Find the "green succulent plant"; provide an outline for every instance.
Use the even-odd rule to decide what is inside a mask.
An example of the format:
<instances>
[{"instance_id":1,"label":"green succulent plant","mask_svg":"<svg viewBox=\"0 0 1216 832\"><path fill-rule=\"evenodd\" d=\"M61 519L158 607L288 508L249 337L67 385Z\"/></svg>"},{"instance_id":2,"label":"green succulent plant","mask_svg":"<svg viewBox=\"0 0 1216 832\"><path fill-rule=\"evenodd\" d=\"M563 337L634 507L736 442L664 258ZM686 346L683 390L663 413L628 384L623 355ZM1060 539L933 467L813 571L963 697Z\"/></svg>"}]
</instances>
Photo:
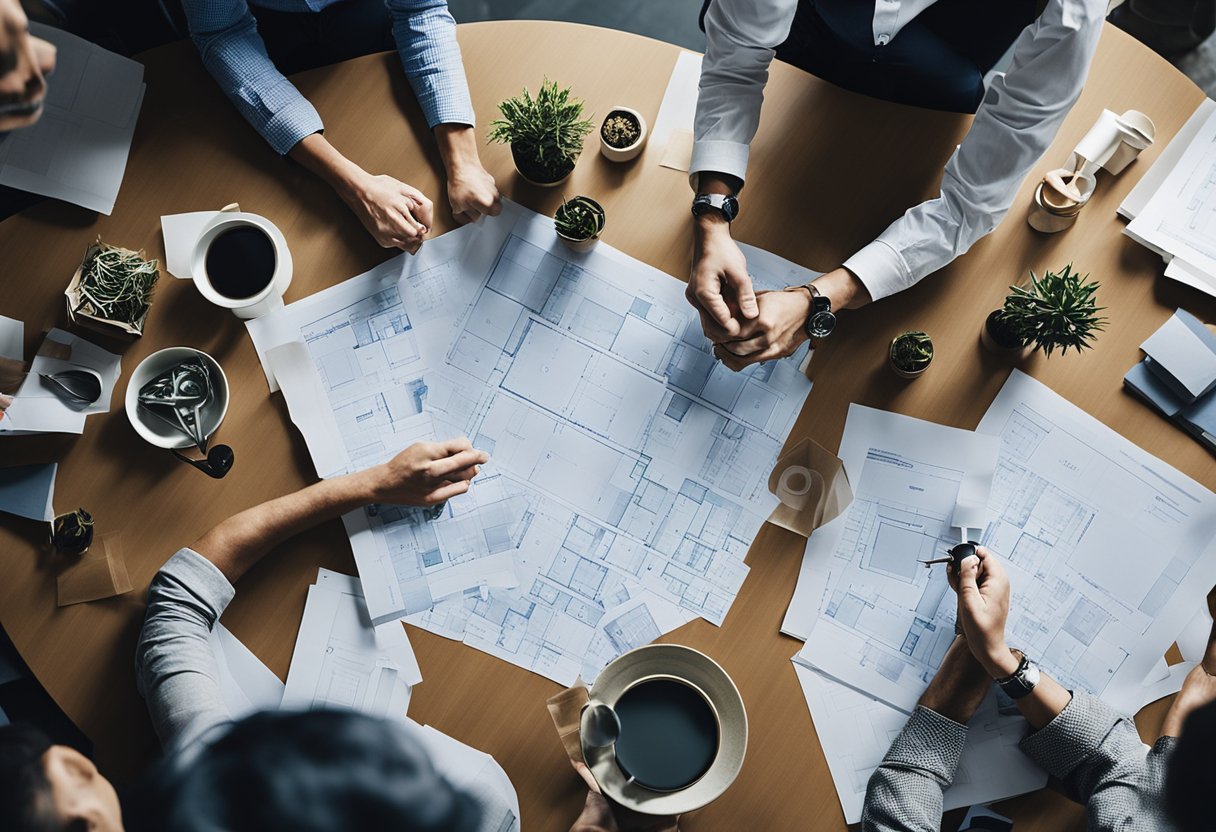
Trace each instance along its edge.
<instances>
[{"instance_id":1,"label":"green succulent plant","mask_svg":"<svg viewBox=\"0 0 1216 832\"><path fill-rule=\"evenodd\" d=\"M509 144L519 153L531 160L541 169L555 175L572 165L582 151L585 138L593 128L592 120L582 118L584 102L571 96L570 88L559 89L556 83L546 78L534 97L526 87L520 96L504 100L498 105L503 118L491 122L490 141Z\"/></svg>"},{"instance_id":2,"label":"green succulent plant","mask_svg":"<svg viewBox=\"0 0 1216 832\"><path fill-rule=\"evenodd\" d=\"M559 206L554 215L555 229L560 234L574 240L588 240L600 234L605 224L605 215L600 205L589 197L579 196L571 200L565 201Z\"/></svg>"},{"instance_id":3,"label":"green succulent plant","mask_svg":"<svg viewBox=\"0 0 1216 832\"><path fill-rule=\"evenodd\" d=\"M927 367L932 360L934 352L932 341L929 335L921 331L907 331L899 335L892 343L890 349L891 360L901 369L907 372L915 372Z\"/></svg>"},{"instance_id":4,"label":"green succulent plant","mask_svg":"<svg viewBox=\"0 0 1216 832\"><path fill-rule=\"evenodd\" d=\"M1108 319L1097 314L1105 308L1096 306L1095 294L1100 284L1081 275L1068 264L1059 272L1046 271L1041 277L1030 271L1030 286L1011 286L998 317L1000 322L1019 338L1023 344L1032 346L1050 356L1057 347L1063 355L1071 348L1077 351L1091 347L1097 332L1104 329Z\"/></svg>"}]
</instances>

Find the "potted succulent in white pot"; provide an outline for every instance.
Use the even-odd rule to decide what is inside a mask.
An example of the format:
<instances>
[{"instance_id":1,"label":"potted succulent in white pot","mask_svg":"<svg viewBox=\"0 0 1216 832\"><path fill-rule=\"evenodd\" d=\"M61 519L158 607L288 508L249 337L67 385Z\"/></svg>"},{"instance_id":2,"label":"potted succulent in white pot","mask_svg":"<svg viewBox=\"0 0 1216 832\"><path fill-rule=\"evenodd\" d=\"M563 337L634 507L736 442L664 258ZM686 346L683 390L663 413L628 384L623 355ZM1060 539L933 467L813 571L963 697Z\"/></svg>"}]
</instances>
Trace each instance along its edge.
<instances>
[{"instance_id":1,"label":"potted succulent in white pot","mask_svg":"<svg viewBox=\"0 0 1216 832\"><path fill-rule=\"evenodd\" d=\"M1049 356L1058 348L1064 354L1071 348L1077 351L1091 347L1097 332L1104 329L1107 319L1098 314L1103 308L1096 305L1095 293L1101 284L1073 271L1071 263L1058 272L1047 271L1040 277L1031 270L1029 286L1011 286L1002 308L989 314L981 331L981 341L988 348L999 353L1023 355L1027 350L1038 350Z\"/></svg>"},{"instance_id":2,"label":"potted succulent in white pot","mask_svg":"<svg viewBox=\"0 0 1216 832\"><path fill-rule=\"evenodd\" d=\"M902 378L911 379L917 378L929 368L934 356L934 348L930 337L922 331L907 331L899 335L890 342L888 355L890 365L895 373Z\"/></svg>"},{"instance_id":3,"label":"potted succulent in white pot","mask_svg":"<svg viewBox=\"0 0 1216 832\"><path fill-rule=\"evenodd\" d=\"M598 201L586 196L578 196L571 200L563 201L554 214L554 223L557 236L571 248L577 251L586 251L596 243L606 224L606 213Z\"/></svg>"},{"instance_id":4,"label":"potted succulent in white pot","mask_svg":"<svg viewBox=\"0 0 1216 832\"><path fill-rule=\"evenodd\" d=\"M520 96L500 102L499 108L503 118L492 122L489 141L509 144L516 169L524 179L539 186L550 187L558 185L570 175L583 148L584 140L593 127L592 120L582 118L583 102L571 97L569 88L559 89L556 83L545 79L535 97L525 88Z\"/></svg>"},{"instance_id":5,"label":"potted succulent in white pot","mask_svg":"<svg viewBox=\"0 0 1216 832\"><path fill-rule=\"evenodd\" d=\"M640 154L647 138L647 124L639 112L631 108L618 105L612 108L602 123L599 132L602 155L611 161L618 162L630 161Z\"/></svg>"}]
</instances>

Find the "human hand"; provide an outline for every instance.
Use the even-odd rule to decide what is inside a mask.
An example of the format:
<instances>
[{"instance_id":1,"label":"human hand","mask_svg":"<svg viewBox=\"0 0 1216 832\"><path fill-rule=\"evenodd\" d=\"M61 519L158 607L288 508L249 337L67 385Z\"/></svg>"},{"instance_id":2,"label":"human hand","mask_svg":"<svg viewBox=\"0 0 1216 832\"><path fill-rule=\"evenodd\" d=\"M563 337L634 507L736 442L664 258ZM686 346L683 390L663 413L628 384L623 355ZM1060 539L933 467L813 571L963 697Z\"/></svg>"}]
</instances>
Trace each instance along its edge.
<instances>
[{"instance_id":1,"label":"human hand","mask_svg":"<svg viewBox=\"0 0 1216 832\"><path fill-rule=\"evenodd\" d=\"M387 248L399 248L412 254L417 252L431 227L433 219L433 207L431 201L417 189L388 175L371 175L364 172L340 192L342 197L367 230L380 245Z\"/></svg>"},{"instance_id":2,"label":"human hand","mask_svg":"<svg viewBox=\"0 0 1216 832\"><path fill-rule=\"evenodd\" d=\"M759 315L756 298L744 255L730 235L729 226L723 219L698 218L692 269L685 296L700 314L705 335L715 342L739 338L745 324Z\"/></svg>"},{"instance_id":3,"label":"human hand","mask_svg":"<svg viewBox=\"0 0 1216 832\"><path fill-rule=\"evenodd\" d=\"M1187 675L1162 724L1161 736L1179 736L1187 718L1194 711L1216 700L1216 676L1204 668L1216 662L1216 651L1210 643L1204 662L1192 668Z\"/></svg>"},{"instance_id":4,"label":"human hand","mask_svg":"<svg viewBox=\"0 0 1216 832\"><path fill-rule=\"evenodd\" d=\"M599 786L585 762L570 759L575 770L588 787L588 794L583 811L573 828L578 829L596 829L605 832L678 832L678 816L645 815L611 802L603 796Z\"/></svg>"},{"instance_id":5,"label":"human hand","mask_svg":"<svg viewBox=\"0 0 1216 832\"><path fill-rule=\"evenodd\" d=\"M490 458L485 452L474 449L468 439L463 438L444 442L424 442L411 445L387 462L368 470L371 502L405 505L436 505L468 491L471 481L479 471L478 466L486 463Z\"/></svg>"},{"instance_id":6,"label":"human hand","mask_svg":"<svg viewBox=\"0 0 1216 832\"><path fill-rule=\"evenodd\" d=\"M448 179L448 196L454 219L463 224L474 222L483 215L497 216L502 210L501 197L493 177L479 162L453 170Z\"/></svg>"},{"instance_id":7,"label":"human hand","mask_svg":"<svg viewBox=\"0 0 1216 832\"><path fill-rule=\"evenodd\" d=\"M743 325L737 338L715 343L714 355L730 369L737 372L752 364L780 358L792 354L808 337L804 325L810 313L810 297L808 291L761 291L756 295L759 316Z\"/></svg>"},{"instance_id":8,"label":"human hand","mask_svg":"<svg viewBox=\"0 0 1216 832\"><path fill-rule=\"evenodd\" d=\"M998 558L983 546L978 546L975 555L965 558L956 572L952 563L947 565L948 581L958 597L958 619L969 647L976 659L994 679L1011 675L1016 669L1019 662L1009 651L1005 638L1005 630L1010 598L1010 587L1007 575Z\"/></svg>"}]
</instances>

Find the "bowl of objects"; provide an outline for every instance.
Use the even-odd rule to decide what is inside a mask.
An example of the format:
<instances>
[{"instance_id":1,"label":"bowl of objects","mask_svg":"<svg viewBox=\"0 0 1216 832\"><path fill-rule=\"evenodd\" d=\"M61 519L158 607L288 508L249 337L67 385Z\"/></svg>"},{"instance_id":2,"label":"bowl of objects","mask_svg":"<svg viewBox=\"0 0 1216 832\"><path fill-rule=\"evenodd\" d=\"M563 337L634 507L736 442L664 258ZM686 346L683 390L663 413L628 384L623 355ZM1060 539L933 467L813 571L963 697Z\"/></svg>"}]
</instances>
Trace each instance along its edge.
<instances>
[{"instance_id":1,"label":"bowl of objects","mask_svg":"<svg viewBox=\"0 0 1216 832\"><path fill-rule=\"evenodd\" d=\"M198 444L183 430L175 426L171 420L172 414L163 408L158 408L158 413L151 412L148 407L140 402L140 393L148 385L175 367L192 363L201 364L210 379L211 394L197 409L198 430L205 439L217 431L226 414L229 398L229 386L223 370L214 358L198 349L178 346L162 349L148 356L135 369L127 385L125 396L125 410L132 427L147 442L157 447L168 449L184 449Z\"/></svg>"}]
</instances>

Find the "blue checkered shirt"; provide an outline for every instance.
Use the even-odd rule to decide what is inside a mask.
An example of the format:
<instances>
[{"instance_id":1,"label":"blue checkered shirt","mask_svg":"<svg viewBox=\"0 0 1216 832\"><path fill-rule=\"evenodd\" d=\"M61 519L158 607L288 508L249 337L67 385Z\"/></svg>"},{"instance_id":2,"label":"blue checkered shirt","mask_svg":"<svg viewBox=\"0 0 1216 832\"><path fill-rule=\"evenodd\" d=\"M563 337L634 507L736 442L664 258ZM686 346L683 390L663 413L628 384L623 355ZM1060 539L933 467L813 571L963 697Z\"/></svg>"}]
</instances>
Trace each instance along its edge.
<instances>
[{"instance_id":1,"label":"blue checkered shirt","mask_svg":"<svg viewBox=\"0 0 1216 832\"><path fill-rule=\"evenodd\" d=\"M192 37L208 70L242 114L280 155L286 153L305 137L324 128L318 112L276 68L268 56L246 0L182 0ZM474 116L455 30L456 25L445 0L384 0L392 18L393 33L405 72L430 127L445 123L474 124ZM314 12L342 0L259 0L257 6L276 11Z\"/></svg>"}]
</instances>

